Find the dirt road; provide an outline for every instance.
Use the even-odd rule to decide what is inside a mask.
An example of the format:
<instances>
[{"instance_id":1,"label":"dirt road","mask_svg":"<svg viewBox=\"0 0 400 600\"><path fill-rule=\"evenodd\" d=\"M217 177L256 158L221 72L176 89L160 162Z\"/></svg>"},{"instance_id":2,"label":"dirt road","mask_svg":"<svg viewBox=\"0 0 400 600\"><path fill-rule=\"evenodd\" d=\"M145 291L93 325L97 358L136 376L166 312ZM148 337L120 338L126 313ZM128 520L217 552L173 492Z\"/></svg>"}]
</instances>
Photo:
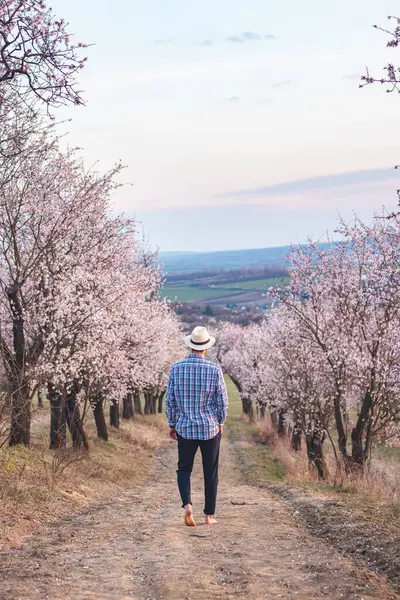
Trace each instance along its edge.
<instances>
[{"instance_id":1,"label":"dirt road","mask_svg":"<svg viewBox=\"0 0 400 600\"><path fill-rule=\"evenodd\" d=\"M400 598L384 579L367 571L359 565L341 556L321 540L312 537L299 527L289 507L263 490L243 484L235 462L234 451L226 436L223 443L218 514L219 524L214 527L199 526L195 529L184 528L175 482L175 446L172 442L160 451L157 471L153 479L145 487L127 491L45 528L38 534L29 539L23 548L0 555L0 600L73 600L184 599L201 600L241 598L252 599L275 599L384 600ZM194 478L194 510L201 523L202 499L200 464L197 460Z\"/></svg>"}]
</instances>

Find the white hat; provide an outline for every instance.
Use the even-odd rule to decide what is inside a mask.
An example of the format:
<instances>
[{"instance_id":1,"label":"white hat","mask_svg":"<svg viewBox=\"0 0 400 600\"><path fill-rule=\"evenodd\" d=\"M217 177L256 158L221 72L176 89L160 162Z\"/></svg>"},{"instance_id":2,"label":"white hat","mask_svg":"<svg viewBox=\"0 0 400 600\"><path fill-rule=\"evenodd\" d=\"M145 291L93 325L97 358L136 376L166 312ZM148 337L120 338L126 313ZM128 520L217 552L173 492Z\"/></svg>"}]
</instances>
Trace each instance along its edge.
<instances>
[{"instance_id":1,"label":"white hat","mask_svg":"<svg viewBox=\"0 0 400 600\"><path fill-rule=\"evenodd\" d=\"M185 337L185 343L189 348L200 351L208 349L214 345L216 340L214 336L210 336L206 328L202 326L198 326L193 329L192 334Z\"/></svg>"}]
</instances>

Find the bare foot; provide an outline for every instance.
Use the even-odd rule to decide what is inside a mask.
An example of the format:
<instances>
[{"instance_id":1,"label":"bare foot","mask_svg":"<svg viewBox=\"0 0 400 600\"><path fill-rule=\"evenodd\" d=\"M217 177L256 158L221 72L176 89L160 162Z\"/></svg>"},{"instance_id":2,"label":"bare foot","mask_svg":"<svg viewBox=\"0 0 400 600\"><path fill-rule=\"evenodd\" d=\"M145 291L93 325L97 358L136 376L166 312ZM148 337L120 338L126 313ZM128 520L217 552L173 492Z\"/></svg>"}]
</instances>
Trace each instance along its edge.
<instances>
[{"instance_id":1,"label":"bare foot","mask_svg":"<svg viewBox=\"0 0 400 600\"><path fill-rule=\"evenodd\" d=\"M184 521L186 525L187 526L192 527L196 527L196 524L193 515L192 507L190 504L185 506L185 514Z\"/></svg>"},{"instance_id":2,"label":"bare foot","mask_svg":"<svg viewBox=\"0 0 400 600\"><path fill-rule=\"evenodd\" d=\"M206 525L210 525L217 524L217 520L215 519L213 515L206 515L205 518L205 523Z\"/></svg>"}]
</instances>

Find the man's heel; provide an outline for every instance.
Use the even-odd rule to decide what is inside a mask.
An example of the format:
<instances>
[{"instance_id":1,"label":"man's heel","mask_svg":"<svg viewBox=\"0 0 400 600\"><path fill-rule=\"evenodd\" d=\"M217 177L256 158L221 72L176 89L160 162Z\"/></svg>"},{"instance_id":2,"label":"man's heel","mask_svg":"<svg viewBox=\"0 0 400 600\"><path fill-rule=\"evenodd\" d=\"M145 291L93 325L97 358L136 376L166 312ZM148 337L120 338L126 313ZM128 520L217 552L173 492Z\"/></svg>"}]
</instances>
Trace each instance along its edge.
<instances>
[{"instance_id":1,"label":"man's heel","mask_svg":"<svg viewBox=\"0 0 400 600\"><path fill-rule=\"evenodd\" d=\"M193 515L192 511L185 513L184 521L186 526L191 527L196 527L196 524Z\"/></svg>"}]
</instances>

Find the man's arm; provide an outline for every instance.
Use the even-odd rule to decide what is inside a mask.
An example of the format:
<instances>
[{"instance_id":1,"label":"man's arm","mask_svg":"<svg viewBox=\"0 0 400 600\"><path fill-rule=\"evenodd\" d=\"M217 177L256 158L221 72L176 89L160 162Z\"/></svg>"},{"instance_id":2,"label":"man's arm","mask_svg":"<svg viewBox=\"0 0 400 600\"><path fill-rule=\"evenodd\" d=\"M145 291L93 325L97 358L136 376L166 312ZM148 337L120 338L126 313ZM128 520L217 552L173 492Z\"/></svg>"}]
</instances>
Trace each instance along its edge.
<instances>
[{"instance_id":1,"label":"man's arm","mask_svg":"<svg viewBox=\"0 0 400 600\"><path fill-rule=\"evenodd\" d=\"M177 439L175 430L175 426L177 421L177 408L174 390L174 373L172 369L171 369L169 377L168 385L167 389L165 405L165 412L168 420L168 424L171 430L170 435L173 439Z\"/></svg>"},{"instance_id":2,"label":"man's arm","mask_svg":"<svg viewBox=\"0 0 400 600\"><path fill-rule=\"evenodd\" d=\"M216 391L217 414L218 420L221 430L224 423L226 419L228 404L228 395L226 386L222 370L219 366L218 371L218 375Z\"/></svg>"}]
</instances>

